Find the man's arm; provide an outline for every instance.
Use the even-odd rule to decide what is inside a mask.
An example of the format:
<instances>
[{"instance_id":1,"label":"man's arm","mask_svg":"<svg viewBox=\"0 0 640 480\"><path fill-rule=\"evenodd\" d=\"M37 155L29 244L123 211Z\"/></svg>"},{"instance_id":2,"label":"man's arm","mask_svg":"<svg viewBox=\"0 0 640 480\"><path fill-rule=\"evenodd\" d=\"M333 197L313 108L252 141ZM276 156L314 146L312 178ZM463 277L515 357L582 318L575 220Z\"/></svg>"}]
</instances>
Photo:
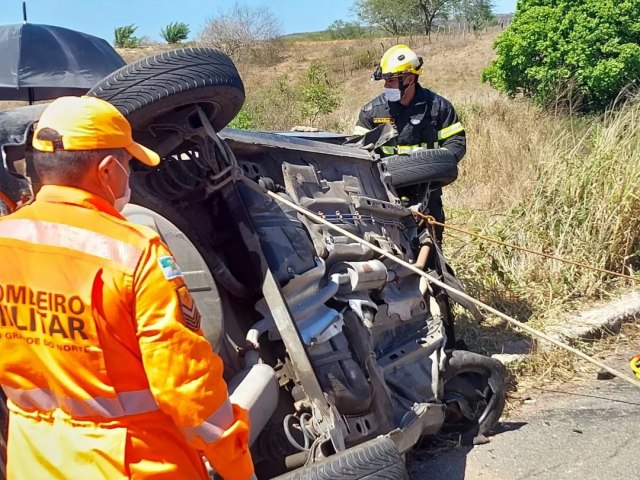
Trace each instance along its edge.
<instances>
[{"instance_id":1,"label":"man's arm","mask_svg":"<svg viewBox=\"0 0 640 480\"><path fill-rule=\"evenodd\" d=\"M445 100L441 102L441 106L438 115L438 140L440 148L444 148L454 155L457 163L463 158L466 152L466 135L457 115L454 108L451 103Z\"/></svg>"},{"instance_id":2,"label":"man's arm","mask_svg":"<svg viewBox=\"0 0 640 480\"><path fill-rule=\"evenodd\" d=\"M359 112L359 117L357 121L353 131L353 135L363 135L372 130L374 126L371 115L363 109Z\"/></svg>"},{"instance_id":3,"label":"man's arm","mask_svg":"<svg viewBox=\"0 0 640 480\"><path fill-rule=\"evenodd\" d=\"M133 286L137 335L143 362L151 391L161 410L169 415L191 445L204 453L216 471L226 480L247 480L253 475L253 466L248 446L249 422L247 412L229 402L227 387L222 377L223 365L200 330L200 316L193 300L187 289L182 275L168 249L159 239L154 239L145 251L134 275Z\"/></svg>"}]
</instances>

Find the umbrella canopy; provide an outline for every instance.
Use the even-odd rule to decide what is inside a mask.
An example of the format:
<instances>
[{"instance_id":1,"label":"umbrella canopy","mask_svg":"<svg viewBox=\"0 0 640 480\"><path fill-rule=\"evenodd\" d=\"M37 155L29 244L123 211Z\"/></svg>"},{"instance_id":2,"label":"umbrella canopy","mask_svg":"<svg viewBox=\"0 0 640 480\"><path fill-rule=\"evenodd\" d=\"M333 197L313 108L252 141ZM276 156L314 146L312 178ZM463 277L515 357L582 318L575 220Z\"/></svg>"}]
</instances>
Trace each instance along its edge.
<instances>
[{"instance_id":1,"label":"umbrella canopy","mask_svg":"<svg viewBox=\"0 0 640 480\"><path fill-rule=\"evenodd\" d=\"M24 24L0 26L0 100L26 100L31 101L46 100L68 95L83 95L96 83L112 72L125 65L125 62L109 43L100 38L76 31L60 27L37 24L24 23Z\"/></svg>"}]
</instances>

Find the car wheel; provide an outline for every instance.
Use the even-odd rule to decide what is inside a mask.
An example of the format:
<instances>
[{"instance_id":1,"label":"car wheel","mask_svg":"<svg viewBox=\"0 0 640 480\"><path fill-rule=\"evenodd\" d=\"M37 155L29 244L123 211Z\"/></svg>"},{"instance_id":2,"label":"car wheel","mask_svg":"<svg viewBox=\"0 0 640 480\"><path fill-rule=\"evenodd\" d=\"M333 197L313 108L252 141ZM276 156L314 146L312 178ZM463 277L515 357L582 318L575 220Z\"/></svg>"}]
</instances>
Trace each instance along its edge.
<instances>
[{"instance_id":1,"label":"car wheel","mask_svg":"<svg viewBox=\"0 0 640 480\"><path fill-rule=\"evenodd\" d=\"M214 129L218 131L225 127L235 116L243 105L245 96L243 83L233 62L226 54L218 50L207 48L186 48L156 54L125 66L109 75L91 89L88 94L108 101L117 107L127 118L134 129L142 133L152 124L163 124L162 119L184 106L199 104L206 112ZM141 137L136 139L146 145Z\"/></svg>"},{"instance_id":2,"label":"car wheel","mask_svg":"<svg viewBox=\"0 0 640 480\"><path fill-rule=\"evenodd\" d=\"M477 436L486 434L497 425L504 408L506 397L506 386L507 373L505 367L496 360L473 352L458 350L454 350L448 358L443 377L444 387L444 400L448 408L443 431L461 433L470 440Z\"/></svg>"},{"instance_id":3,"label":"car wheel","mask_svg":"<svg viewBox=\"0 0 640 480\"><path fill-rule=\"evenodd\" d=\"M394 186L399 187L428 183L437 184L442 187L449 184L456 180L458 174L458 170L456 158L449 152L445 149L420 149L407 155L394 155L385 158L386 167L391 176L391 182Z\"/></svg>"},{"instance_id":4,"label":"car wheel","mask_svg":"<svg viewBox=\"0 0 640 480\"><path fill-rule=\"evenodd\" d=\"M392 440L388 438L377 438L351 448L347 450L331 456L324 460L279 476L275 480L332 480L336 479L353 480L403 480L409 478L404 461Z\"/></svg>"}]
</instances>

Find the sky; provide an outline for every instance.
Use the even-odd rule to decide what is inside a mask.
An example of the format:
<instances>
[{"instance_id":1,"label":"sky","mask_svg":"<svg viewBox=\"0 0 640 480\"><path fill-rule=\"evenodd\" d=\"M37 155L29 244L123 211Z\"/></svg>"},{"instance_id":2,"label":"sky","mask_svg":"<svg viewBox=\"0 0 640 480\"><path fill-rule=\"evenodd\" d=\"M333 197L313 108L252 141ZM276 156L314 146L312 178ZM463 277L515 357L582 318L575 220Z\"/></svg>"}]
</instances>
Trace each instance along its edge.
<instances>
[{"instance_id":1,"label":"sky","mask_svg":"<svg viewBox=\"0 0 640 480\"><path fill-rule=\"evenodd\" d=\"M27 0L27 14L29 23L41 23L61 26L91 34L112 42L114 27L132 24L137 25L136 36L161 41L159 30L170 22L185 22L191 27L190 38L194 38L207 20L219 12L229 10L236 0ZM267 6L282 23L283 34L322 30L336 19L355 20L355 15L350 11L355 0L332 0L328 1L316 0L239 0L238 3L251 7L260 6ZM22 0L1 0L0 24L22 23ZM516 0L494 0L496 13L509 13L515 10Z\"/></svg>"}]
</instances>

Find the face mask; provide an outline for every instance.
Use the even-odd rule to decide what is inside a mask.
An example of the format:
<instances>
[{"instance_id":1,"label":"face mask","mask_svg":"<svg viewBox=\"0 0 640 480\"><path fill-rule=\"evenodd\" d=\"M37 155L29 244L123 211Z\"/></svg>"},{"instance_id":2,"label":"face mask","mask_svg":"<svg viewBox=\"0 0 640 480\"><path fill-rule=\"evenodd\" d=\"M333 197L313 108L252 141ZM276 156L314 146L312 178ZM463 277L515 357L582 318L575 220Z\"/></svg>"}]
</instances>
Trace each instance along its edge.
<instances>
[{"instance_id":1,"label":"face mask","mask_svg":"<svg viewBox=\"0 0 640 480\"><path fill-rule=\"evenodd\" d=\"M116 198L114 194L112 189L107 185L107 187L111 193L114 198L114 208L119 212L121 212L129 201L131 196L131 191L129 183L129 175L126 170L119 161L115 161L124 172L127 177L126 188L125 186L125 191L121 197Z\"/></svg>"},{"instance_id":2,"label":"face mask","mask_svg":"<svg viewBox=\"0 0 640 480\"><path fill-rule=\"evenodd\" d=\"M116 199L114 203L114 208L119 212L121 212L128 203L129 203L131 195L131 190L128 182L127 181L125 193L121 197L117 198Z\"/></svg>"},{"instance_id":3,"label":"face mask","mask_svg":"<svg viewBox=\"0 0 640 480\"><path fill-rule=\"evenodd\" d=\"M388 102L397 102L401 100L401 92L399 89L393 88L389 88L385 87L383 90L385 98L386 98Z\"/></svg>"}]
</instances>

